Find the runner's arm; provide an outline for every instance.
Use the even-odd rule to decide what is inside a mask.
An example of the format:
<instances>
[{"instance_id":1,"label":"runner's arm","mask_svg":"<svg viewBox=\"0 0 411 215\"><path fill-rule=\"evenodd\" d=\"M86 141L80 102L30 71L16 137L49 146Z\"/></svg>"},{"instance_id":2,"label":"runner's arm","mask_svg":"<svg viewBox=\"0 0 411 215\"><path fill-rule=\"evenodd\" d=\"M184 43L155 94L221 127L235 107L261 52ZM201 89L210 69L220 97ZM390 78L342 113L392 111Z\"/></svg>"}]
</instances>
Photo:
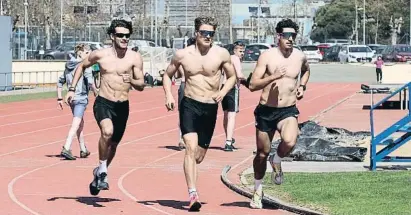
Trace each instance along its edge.
<instances>
[{"instance_id":1,"label":"runner's arm","mask_svg":"<svg viewBox=\"0 0 411 215\"><path fill-rule=\"evenodd\" d=\"M307 83L309 79L310 75L310 67L307 59L305 56L304 60L301 70L301 74L300 85L304 85L304 87Z\"/></svg>"},{"instance_id":2,"label":"runner's arm","mask_svg":"<svg viewBox=\"0 0 411 215\"><path fill-rule=\"evenodd\" d=\"M242 68L240 59L236 56L231 58L232 60L233 66L234 66L237 77L237 79L241 80L245 79L245 78L242 72Z\"/></svg>"},{"instance_id":3,"label":"runner's arm","mask_svg":"<svg viewBox=\"0 0 411 215\"><path fill-rule=\"evenodd\" d=\"M182 57L182 54L179 49L176 53L171 60L163 76L163 88L165 93L167 97L172 95L171 88L171 78L174 76L178 69L181 65L180 61Z\"/></svg>"},{"instance_id":4,"label":"runner's arm","mask_svg":"<svg viewBox=\"0 0 411 215\"><path fill-rule=\"evenodd\" d=\"M66 82L66 80L64 72L63 73L59 78L57 84L57 95L58 99L62 99L62 88L63 86Z\"/></svg>"},{"instance_id":5,"label":"runner's arm","mask_svg":"<svg viewBox=\"0 0 411 215\"><path fill-rule=\"evenodd\" d=\"M222 89L221 88L221 92L225 95L229 92L228 91L232 89L236 83L237 79L237 77L235 69L233 64L231 60L231 57L229 53L225 48L223 51L222 57L223 61L222 67L224 71L224 73L226 77L226 81Z\"/></svg>"},{"instance_id":6,"label":"runner's arm","mask_svg":"<svg viewBox=\"0 0 411 215\"><path fill-rule=\"evenodd\" d=\"M146 85L144 81L143 66L143 59L140 53L135 53L137 54L137 58L135 60L133 68L133 77L131 80L131 84L133 87L134 88L139 91L143 91Z\"/></svg>"},{"instance_id":7,"label":"runner's arm","mask_svg":"<svg viewBox=\"0 0 411 215\"><path fill-rule=\"evenodd\" d=\"M177 79L182 78L183 77L182 72L183 74L183 70L181 66L177 69L179 70L175 73L174 78Z\"/></svg>"},{"instance_id":8,"label":"runner's arm","mask_svg":"<svg viewBox=\"0 0 411 215\"><path fill-rule=\"evenodd\" d=\"M71 86L70 87L76 88L78 81L83 74L85 69L97 63L100 58L100 52L101 51L97 50L92 52L91 53L88 58L87 58L80 63L75 71Z\"/></svg>"},{"instance_id":9,"label":"runner's arm","mask_svg":"<svg viewBox=\"0 0 411 215\"><path fill-rule=\"evenodd\" d=\"M252 74L249 86L250 91L256 91L260 90L264 88L269 84L276 79L276 76L272 75L271 75L264 77L264 76L266 72L267 64L269 59L269 55L265 51L258 59L257 64Z\"/></svg>"},{"instance_id":10,"label":"runner's arm","mask_svg":"<svg viewBox=\"0 0 411 215\"><path fill-rule=\"evenodd\" d=\"M93 72L92 68L88 68L86 69L85 69L84 73L84 77L85 77L89 86L86 87L90 87L93 92L95 96L96 95L98 94L98 90L96 86L95 85L94 77L93 76Z\"/></svg>"}]
</instances>

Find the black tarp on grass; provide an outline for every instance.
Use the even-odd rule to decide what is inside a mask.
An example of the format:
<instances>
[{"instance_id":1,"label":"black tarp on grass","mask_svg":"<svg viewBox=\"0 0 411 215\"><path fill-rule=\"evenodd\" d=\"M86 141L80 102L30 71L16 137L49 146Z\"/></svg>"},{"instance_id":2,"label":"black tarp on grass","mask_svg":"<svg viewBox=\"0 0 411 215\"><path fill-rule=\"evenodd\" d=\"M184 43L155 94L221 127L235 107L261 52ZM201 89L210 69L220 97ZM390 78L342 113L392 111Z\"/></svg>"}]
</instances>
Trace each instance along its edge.
<instances>
[{"instance_id":1,"label":"black tarp on grass","mask_svg":"<svg viewBox=\"0 0 411 215\"><path fill-rule=\"evenodd\" d=\"M318 125L318 124L312 121L307 121L299 125L301 132L296 145L289 157L296 161L327 161L362 162L367 152L367 148L355 146L370 137L370 132L353 132L340 128L330 128ZM280 140L272 142L272 148L271 153L275 152L280 141Z\"/></svg>"}]
</instances>

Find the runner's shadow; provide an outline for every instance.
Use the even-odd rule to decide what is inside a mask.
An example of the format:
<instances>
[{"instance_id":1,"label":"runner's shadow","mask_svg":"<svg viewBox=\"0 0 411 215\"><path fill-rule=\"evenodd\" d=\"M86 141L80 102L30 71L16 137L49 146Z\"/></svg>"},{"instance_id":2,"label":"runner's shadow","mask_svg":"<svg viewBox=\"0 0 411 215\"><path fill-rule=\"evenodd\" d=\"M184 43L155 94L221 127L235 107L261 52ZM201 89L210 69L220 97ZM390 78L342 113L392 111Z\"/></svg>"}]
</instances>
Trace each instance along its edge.
<instances>
[{"instance_id":1,"label":"runner's shadow","mask_svg":"<svg viewBox=\"0 0 411 215\"><path fill-rule=\"evenodd\" d=\"M157 148L163 148L176 151L183 151L177 146L160 146Z\"/></svg>"},{"instance_id":2,"label":"runner's shadow","mask_svg":"<svg viewBox=\"0 0 411 215\"><path fill-rule=\"evenodd\" d=\"M60 158L62 160L69 160L59 154L56 155L45 155L45 157L54 158ZM73 156L77 158L75 159L77 159L81 158L77 156Z\"/></svg>"},{"instance_id":3,"label":"runner's shadow","mask_svg":"<svg viewBox=\"0 0 411 215\"><path fill-rule=\"evenodd\" d=\"M221 206L232 207L237 207L250 208L250 202L243 202L239 201L241 202L237 202L225 203L221 204ZM266 209L272 209L277 210L280 208L272 206L265 204L263 204L263 208Z\"/></svg>"},{"instance_id":4,"label":"runner's shadow","mask_svg":"<svg viewBox=\"0 0 411 215\"><path fill-rule=\"evenodd\" d=\"M188 210L189 202L187 201L166 200L156 200L154 201L138 201L138 203L145 205L151 205L158 204L165 207L168 207L180 210ZM201 202L202 206L203 205L208 203Z\"/></svg>"},{"instance_id":5,"label":"runner's shadow","mask_svg":"<svg viewBox=\"0 0 411 215\"><path fill-rule=\"evenodd\" d=\"M95 207L106 207L98 203L112 202L115 201L122 201L118 199L108 198L90 197L54 197L52 198L46 200L49 201L55 201L59 199L70 200L75 200L78 202Z\"/></svg>"}]
</instances>

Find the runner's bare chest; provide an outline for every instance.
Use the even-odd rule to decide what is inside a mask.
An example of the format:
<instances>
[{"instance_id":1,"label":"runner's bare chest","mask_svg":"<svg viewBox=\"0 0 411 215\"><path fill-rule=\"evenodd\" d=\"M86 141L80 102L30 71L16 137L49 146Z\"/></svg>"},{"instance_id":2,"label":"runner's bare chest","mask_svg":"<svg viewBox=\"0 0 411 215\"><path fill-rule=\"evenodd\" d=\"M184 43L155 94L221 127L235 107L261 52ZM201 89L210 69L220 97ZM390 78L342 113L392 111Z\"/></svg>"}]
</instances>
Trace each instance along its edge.
<instances>
[{"instance_id":1,"label":"runner's bare chest","mask_svg":"<svg viewBox=\"0 0 411 215\"><path fill-rule=\"evenodd\" d=\"M133 61L129 55L126 55L126 56L122 58L118 58L114 56L107 56L101 59L99 63L102 71L103 76L105 74L103 73L110 74L116 74L120 75L125 74L132 74L133 62Z\"/></svg>"},{"instance_id":2,"label":"runner's bare chest","mask_svg":"<svg viewBox=\"0 0 411 215\"><path fill-rule=\"evenodd\" d=\"M284 71L285 71L285 76L283 77L287 77L292 79L296 79L298 76L300 74L304 58L304 55L296 51L293 51L290 56L286 57L281 54L282 53L273 52L270 57L270 60L267 65L267 69L266 71L267 75L271 75L277 72Z\"/></svg>"},{"instance_id":3,"label":"runner's bare chest","mask_svg":"<svg viewBox=\"0 0 411 215\"><path fill-rule=\"evenodd\" d=\"M202 56L200 54L189 52L187 52L181 61L181 64L185 72L185 75L188 76L202 75L206 77L212 77L218 75L219 75L221 67L222 62L221 60L215 52Z\"/></svg>"}]
</instances>

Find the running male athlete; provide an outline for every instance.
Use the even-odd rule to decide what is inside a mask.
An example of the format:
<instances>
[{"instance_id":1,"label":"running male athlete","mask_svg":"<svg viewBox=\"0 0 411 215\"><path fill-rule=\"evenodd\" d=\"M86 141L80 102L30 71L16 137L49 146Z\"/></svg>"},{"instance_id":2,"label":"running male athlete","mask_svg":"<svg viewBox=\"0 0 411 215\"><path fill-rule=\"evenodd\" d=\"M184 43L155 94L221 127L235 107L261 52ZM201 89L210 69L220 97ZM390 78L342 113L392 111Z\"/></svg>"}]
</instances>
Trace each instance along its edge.
<instances>
[{"instance_id":1,"label":"running male athlete","mask_svg":"<svg viewBox=\"0 0 411 215\"><path fill-rule=\"evenodd\" d=\"M180 66L178 70L175 74L175 79L180 79L181 77L181 83L178 90L178 107L180 110L181 102L181 101L184 96L184 90L185 84L184 71L182 67ZM181 128L180 130L180 138L179 143L178 145L181 150L185 148L185 144L183 139L182 137ZM195 42L195 38L192 37L187 40L187 47L193 45ZM180 123L179 126L180 128Z\"/></svg>"},{"instance_id":2,"label":"running male athlete","mask_svg":"<svg viewBox=\"0 0 411 215\"><path fill-rule=\"evenodd\" d=\"M231 60L230 55L226 49L212 44L212 39L218 24L214 18L201 16L195 19L194 23L195 27L195 35L196 41L194 45L178 50L168 66L164 80L164 88L166 100L166 106L168 110L174 110L175 104L171 89L171 79L180 66L183 68L186 83L179 113L180 124L183 137L186 146L184 162L184 169L190 200L189 211L198 211L201 207L196 188L197 174L197 165L203 161L213 135L217 118L218 104L235 84L236 80L236 75ZM221 68L226 71L227 79L224 87L220 89Z\"/></svg>"},{"instance_id":3,"label":"running male athlete","mask_svg":"<svg viewBox=\"0 0 411 215\"><path fill-rule=\"evenodd\" d=\"M109 185L107 179L107 169L115 155L117 147L121 140L125 131L129 115L129 91L131 86L137 90L142 91L145 87L143 71L143 60L139 53L127 48L130 36L132 33L132 25L131 21L117 19L112 21L110 26L107 31L114 46L94 51L90 54L89 58L82 62L77 69L72 84L66 96L66 103L70 103L73 96L73 90L85 69L96 63L100 64L101 84L99 94L95 101L93 109L94 115L101 131L101 135L99 141L99 166L93 170L93 174L94 178L89 187L91 195L97 195L100 190L109 190Z\"/></svg>"},{"instance_id":4,"label":"running male athlete","mask_svg":"<svg viewBox=\"0 0 411 215\"><path fill-rule=\"evenodd\" d=\"M88 68L84 73L84 76L81 76L75 90L75 94L72 100L70 107L72 111L73 117L71 126L69 130L65 144L62 149L61 154L64 157L69 160L76 160L76 157L72 155L71 146L73 138L77 133L77 138L79 142L80 146L80 158L87 158L90 154L85 145L84 134L83 130L84 126L84 118L83 120L84 113L88 104L88 97L90 88L93 90L95 95L97 95L97 89L94 83L94 80L92 72L92 68ZM71 58L66 64L64 73L60 76L57 83L57 87L58 105L61 110L63 109L62 88L65 83L70 87L74 74L75 70L80 63L88 57L91 51L90 47L85 44L78 44L75 48L75 53L76 57Z\"/></svg>"},{"instance_id":5,"label":"running male athlete","mask_svg":"<svg viewBox=\"0 0 411 215\"><path fill-rule=\"evenodd\" d=\"M251 78L249 89L255 91L262 89L262 92L259 103L254 112L255 117L257 152L253 162L255 185L254 194L250 204L251 208L262 208L262 199L263 195L262 186L262 180L265 174L267 166L267 158L271 149L271 144L275 131L279 131L282 142L280 143L274 156L269 159L273 169L271 177L272 182L279 185L283 182L283 173L281 167L281 159L289 155L296 143L299 134L298 119L299 111L296 106L296 102L302 98L310 75L307 59L303 52L297 49L293 49L293 43L297 35L298 27L292 20L287 19L279 22L276 27L277 37L279 41L279 46L268 50L259 57L256 67Z\"/></svg>"},{"instance_id":6,"label":"running male athlete","mask_svg":"<svg viewBox=\"0 0 411 215\"><path fill-rule=\"evenodd\" d=\"M241 61L244 55L245 44L241 42L234 42L233 52L234 52L231 56L231 62L233 63L237 77L238 81L234 86L227 94L222 101L222 106L224 113L224 117L223 124L226 135L226 139L225 144L224 151L233 151L234 147L235 139L233 138L235 123L235 119L236 115L239 111L239 98L240 82L245 79L243 73L242 75L242 70ZM222 87L223 87L225 83L226 79L224 71L223 70Z\"/></svg>"}]
</instances>

